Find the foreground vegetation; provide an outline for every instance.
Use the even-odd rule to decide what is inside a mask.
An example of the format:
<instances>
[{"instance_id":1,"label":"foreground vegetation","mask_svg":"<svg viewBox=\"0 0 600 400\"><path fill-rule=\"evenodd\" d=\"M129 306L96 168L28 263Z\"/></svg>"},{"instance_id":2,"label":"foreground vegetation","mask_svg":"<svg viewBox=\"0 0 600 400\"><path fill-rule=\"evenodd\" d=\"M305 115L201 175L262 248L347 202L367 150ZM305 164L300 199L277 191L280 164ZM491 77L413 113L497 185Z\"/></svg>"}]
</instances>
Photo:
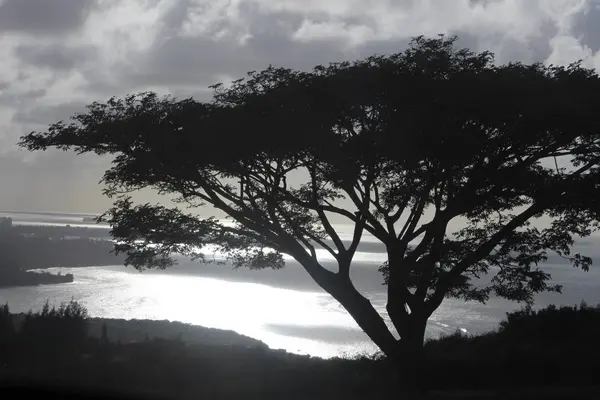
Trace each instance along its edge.
<instances>
[{"instance_id":1,"label":"foreground vegetation","mask_svg":"<svg viewBox=\"0 0 600 400\"><path fill-rule=\"evenodd\" d=\"M0 360L4 366L0 375L2 382L44 382L78 388L109 389L121 393L165 396L171 398L317 398L374 398L385 393L405 390L407 374L383 357L365 357L354 359L322 359L270 350L263 345L225 345L195 344L177 337L177 331L172 332L172 339L149 337L135 342L115 341L110 332L114 327L103 323L98 333L98 321L88 318L86 309L74 302L56 308L45 307L40 312L14 317L5 305L0 312ZM425 362L419 374L421 388L428 392L428 399L461 391L465 397L469 391L514 395L518 393L548 395L557 391L575 396L582 391L593 391L599 369L594 361L600 354L600 307L581 306L577 307L551 307L538 311L527 309L509 314L496 331L478 336L453 335L425 343Z\"/></svg>"},{"instance_id":2,"label":"foreground vegetation","mask_svg":"<svg viewBox=\"0 0 600 400\"><path fill-rule=\"evenodd\" d=\"M105 333L107 341L124 344L148 341L152 339L157 339L181 341L189 345L230 346L257 347L268 348L263 342L232 331L193 325L174 321L109 319L105 318L87 318L87 334L90 338L101 339ZM27 314L11 314L14 329L19 331L27 319L32 317Z\"/></svg>"}]
</instances>

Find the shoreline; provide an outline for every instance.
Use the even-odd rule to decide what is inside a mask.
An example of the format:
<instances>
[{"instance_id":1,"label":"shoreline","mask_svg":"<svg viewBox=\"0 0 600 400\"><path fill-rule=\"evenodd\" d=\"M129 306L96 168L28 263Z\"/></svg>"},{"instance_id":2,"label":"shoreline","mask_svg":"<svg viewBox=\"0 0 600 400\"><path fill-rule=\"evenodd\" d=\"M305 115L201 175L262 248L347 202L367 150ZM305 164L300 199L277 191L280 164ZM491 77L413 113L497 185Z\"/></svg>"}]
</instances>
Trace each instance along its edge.
<instances>
[{"instance_id":1,"label":"shoreline","mask_svg":"<svg viewBox=\"0 0 600 400\"><path fill-rule=\"evenodd\" d=\"M64 274L60 273L56 274L47 271L29 270L9 270L9 272L4 272L0 273L0 289L48 285L74 282L74 275L71 273Z\"/></svg>"}]
</instances>

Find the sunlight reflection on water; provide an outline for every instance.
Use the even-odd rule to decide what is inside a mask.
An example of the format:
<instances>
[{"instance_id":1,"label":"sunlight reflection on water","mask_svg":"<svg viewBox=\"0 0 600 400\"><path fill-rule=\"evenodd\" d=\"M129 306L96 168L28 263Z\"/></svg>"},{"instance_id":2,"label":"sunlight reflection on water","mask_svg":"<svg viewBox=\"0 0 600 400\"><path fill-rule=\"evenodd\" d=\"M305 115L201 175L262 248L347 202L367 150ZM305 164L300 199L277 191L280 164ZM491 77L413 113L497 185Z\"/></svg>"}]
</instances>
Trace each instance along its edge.
<instances>
[{"instance_id":1,"label":"sunlight reflection on water","mask_svg":"<svg viewBox=\"0 0 600 400\"><path fill-rule=\"evenodd\" d=\"M353 354L360 352L372 353L375 349L350 317L328 294L281 289L259 284L235 282L191 276L175 276L163 274L141 274L119 267L90 267L77 269L61 268L62 273L74 273L77 280L73 283L4 289L0 290L0 303L8 302L13 312L24 312L30 309L40 309L46 300L56 303L74 298L85 305L92 316L131 319L175 320L215 328L231 330L263 341L273 348L281 348L294 352L329 357L344 353ZM337 337L320 341L318 331L329 329L338 332ZM311 334L311 328L315 328L316 335ZM295 328L304 328L295 334Z\"/></svg>"},{"instance_id":2,"label":"sunlight reflection on water","mask_svg":"<svg viewBox=\"0 0 600 400\"><path fill-rule=\"evenodd\" d=\"M179 270L139 273L123 266L51 269L55 272L74 273L74 283L0 289L0 304L8 302L13 312L23 312L40 309L47 300L55 304L72 299L83 302L92 316L110 318L170 320L235 331L262 341L272 348L280 348L292 352L325 357L371 353L377 350L354 321L331 296L321 291L298 265L279 271L226 272L215 279L215 270L195 268L189 262ZM485 305L449 299L434 313L428 326L427 335L433 337L460 329L475 333L494 329L507 312L520 307L510 302L493 298ZM600 303L600 270L594 268L586 274L557 262L544 267L553 274L555 282L565 284L564 295L550 294L541 295L535 300L539 308L553 303L562 304L578 304L583 298L591 304ZM385 260L385 255L371 252L358 252L354 260L353 279L381 314L385 317L385 289L376 268ZM333 259L326 251L319 251L319 258L324 261ZM597 240L586 245L590 249L597 249ZM597 253L584 251L598 261ZM45 220L43 224L56 225L55 221ZM40 222L22 221L23 224L40 224ZM82 223L78 225L91 227L95 225ZM70 223L77 222L69 219L61 222Z\"/></svg>"},{"instance_id":3,"label":"sunlight reflection on water","mask_svg":"<svg viewBox=\"0 0 600 400\"><path fill-rule=\"evenodd\" d=\"M74 273L74 283L0 289L0 304L8 302L13 312L25 312L31 309L39 310L47 300L55 304L74 298L85 305L92 316L112 318L170 320L234 331L261 340L272 348L281 348L291 352L326 357L371 353L377 350L352 319L332 297L322 292L283 289L256 283L239 282L188 275L160 273L142 273L121 266L109 267L61 268L62 273ZM493 299L486 305L448 299L432 316L427 333L429 337L452 332L459 328L474 332L483 332L494 328L506 312L519 306L499 299ZM556 302L569 304L578 303L582 297L591 302L599 302L597 283L582 276L566 296L550 295L540 298L539 306ZM369 292L368 296L378 311L384 315L385 295L383 289L378 292ZM55 273L60 269L50 269Z\"/></svg>"}]
</instances>

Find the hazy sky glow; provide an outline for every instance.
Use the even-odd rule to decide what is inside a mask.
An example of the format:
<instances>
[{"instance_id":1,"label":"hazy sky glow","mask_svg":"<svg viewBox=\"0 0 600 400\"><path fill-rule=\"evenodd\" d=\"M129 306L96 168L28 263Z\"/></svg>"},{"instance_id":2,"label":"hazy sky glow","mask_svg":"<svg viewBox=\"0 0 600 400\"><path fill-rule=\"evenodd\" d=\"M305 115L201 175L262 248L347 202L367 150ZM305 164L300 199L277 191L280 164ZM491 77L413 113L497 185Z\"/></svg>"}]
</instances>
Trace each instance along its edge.
<instances>
[{"instance_id":1,"label":"hazy sky glow","mask_svg":"<svg viewBox=\"0 0 600 400\"><path fill-rule=\"evenodd\" d=\"M20 135L68 117L88 103L145 90L209 100L209 85L243 76L247 71L263 68L270 64L307 69L317 64L363 57L371 54L402 51L410 37L421 34L458 34L463 44L477 50L491 49L500 63L514 60L565 64L584 58L586 66L600 68L600 1L593 0L238 0L0 0L0 187L0 209L30 209L50 211L102 212L110 203L102 197L97 183L106 165L106 160L53 152L33 155L17 150L14 144Z\"/></svg>"}]
</instances>

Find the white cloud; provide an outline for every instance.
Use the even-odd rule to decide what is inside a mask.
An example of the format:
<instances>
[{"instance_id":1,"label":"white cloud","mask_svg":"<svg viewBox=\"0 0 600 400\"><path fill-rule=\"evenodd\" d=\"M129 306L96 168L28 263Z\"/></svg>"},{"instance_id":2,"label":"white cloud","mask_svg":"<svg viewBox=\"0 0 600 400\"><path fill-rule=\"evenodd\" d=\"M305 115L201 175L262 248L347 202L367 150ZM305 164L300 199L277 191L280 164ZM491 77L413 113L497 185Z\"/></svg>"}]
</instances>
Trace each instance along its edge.
<instances>
[{"instance_id":1,"label":"white cloud","mask_svg":"<svg viewBox=\"0 0 600 400\"><path fill-rule=\"evenodd\" d=\"M552 52L546 61L550 64L563 65L579 60L583 60L583 65L588 68L596 68L599 66L595 64L595 59L597 55L595 56L590 48L584 45L574 37L566 35L567 36L557 36L551 39L550 42Z\"/></svg>"},{"instance_id":2,"label":"white cloud","mask_svg":"<svg viewBox=\"0 0 600 400\"><path fill-rule=\"evenodd\" d=\"M315 22L310 20L304 20L301 25L292 36L292 39L304 42L309 42L317 40L329 40L336 39L345 42L347 46L354 46L362 44L376 37L372 28L361 24L354 25L348 24L342 21Z\"/></svg>"},{"instance_id":3,"label":"white cloud","mask_svg":"<svg viewBox=\"0 0 600 400\"><path fill-rule=\"evenodd\" d=\"M53 204L59 204L62 197L71 210L100 211L106 204L95 185L101 175L103 165L95 164L91 158L81 158L75 171L71 166L74 158L54 152L25 167L20 164L25 155L13 146L20 135L67 117L88 102L148 89L205 99L209 97L208 86L216 82L239 77L251 70L261 69L270 64L306 69L318 64L398 51L415 35L460 34L461 44L478 51L491 49L500 62L515 60L567 64L581 58L590 66L600 67L600 2L596 0L236 0L77 0L0 0L0 22L10 14L10 23L0 23L0 151L0 164L14 166L11 172L0 173L0 185L29 179L32 184L16 188L12 197L0 197L0 209L18 207L26 197L28 207L45 208L44 187L39 179L62 186L65 179L76 182L55 199Z\"/></svg>"}]
</instances>

